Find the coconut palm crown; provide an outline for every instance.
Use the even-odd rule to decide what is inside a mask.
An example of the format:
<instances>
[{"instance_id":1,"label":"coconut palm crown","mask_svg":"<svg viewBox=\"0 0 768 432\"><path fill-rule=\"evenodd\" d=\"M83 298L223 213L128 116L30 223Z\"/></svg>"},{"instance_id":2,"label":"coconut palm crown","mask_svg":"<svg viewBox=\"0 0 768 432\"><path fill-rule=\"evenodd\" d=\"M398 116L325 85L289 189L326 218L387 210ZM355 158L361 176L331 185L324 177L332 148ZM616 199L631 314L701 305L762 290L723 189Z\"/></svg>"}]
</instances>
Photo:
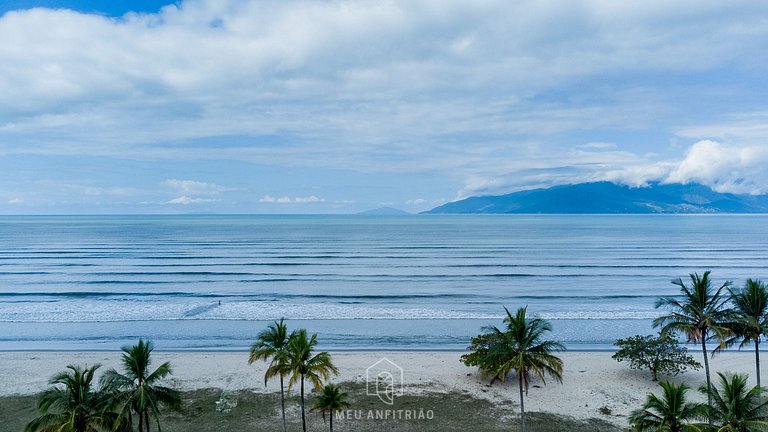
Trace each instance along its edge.
<instances>
[{"instance_id":1,"label":"coconut palm crown","mask_svg":"<svg viewBox=\"0 0 768 432\"><path fill-rule=\"evenodd\" d=\"M319 391L323 388L323 383L329 379L331 373L338 374L338 370L334 365L328 352L320 352L314 355L314 350L317 344L317 334L308 335L306 329L300 329L291 335L288 346L286 367L290 374L288 385L289 392L296 383L300 383L302 420L303 431L306 431L305 406L305 395L304 384L307 379L312 385L314 390Z\"/></svg>"},{"instance_id":2,"label":"coconut palm crown","mask_svg":"<svg viewBox=\"0 0 768 432\"><path fill-rule=\"evenodd\" d=\"M724 295L724 291L730 286L731 282L725 282L717 289L713 291L709 270L702 275L696 273L690 274L691 283L690 287L680 278L672 283L680 287L682 298L666 297L659 299L656 304L657 308L663 307L669 309L670 313L654 320L653 327L660 327L663 335L672 332L678 332L684 334L690 342L701 344L703 354L707 386L711 386L710 371L706 343L712 336L724 344L731 332L727 325L732 319L732 312L727 307L728 297ZM712 401L708 398L708 405L712 407Z\"/></svg>"},{"instance_id":3,"label":"coconut palm crown","mask_svg":"<svg viewBox=\"0 0 768 432\"><path fill-rule=\"evenodd\" d=\"M121 419L129 424L129 428L133 427L134 422L133 415L138 417L138 432L147 432L151 430L151 418L154 418L158 431L162 430L159 418L162 406L174 410L180 409L181 403L181 397L178 391L161 385L162 381L172 374L170 362L165 362L150 372L151 360L151 354L154 348L152 342L140 339L137 345L122 347L122 360L124 371L123 375L114 369L107 370L101 380L102 384L111 394L111 404L119 414Z\"/></svg>"},{"instance_id":4,"label":"coconut palm crown","mask_svg":"<svg viewBox=\"0 0 768 432\"><path fill-rule=\"evenodd\" d=\"M340 388L332 384L326 384L323 388L321 393L315 399L315 403L310 411L320 411L324 420L329 413L329 428L330 432L333 432L333 421L334 413L342 411L350 405L347 401L347 393L341 392Z\"/></svg>"},{"instance_id":5,"label":"coconut palm crown","mask_svg":"<svg viewBox=\"0 0 768 432\"><path fill-rule=\"evenodd\" d=\"M105 400L100 390L93 388L95 371L101 366L97 364L90 368L71 365L67 366L66 370L53 376L49 382L52 386L41 394L38 400L37 408L43 414L26 425L25 432L46 432L50 431L73 432L94 432L110 428L115 422L115 415L106 409Z\"/></svg>"},{"instance_id":6,"label":"coconut palm crown","mask_svg":"<svg viewBox=\"0 0 768 432\"><path fill-rule=\"evenodd\" d=\"M718 372L720 384L719 389L712 386L701 386L700 391L708 395L714 403L712 411L713 422L719 426L716 432L740 432L763 431L768 430L768 416L766 412L768 401L761 403L761 388L756 386L749 389L747 382L747 376L739 374L728 375Z\"/></svg>"},{"instance_id":7,"label":"coconut palm crown","mask_svg":"<svg viewBox=\"0 0 768 432\"><path fill-rule=\"evenodd\" d=\"M290 372L287 367L288 360L287 353L290 337L287 326L281 317L280 322L276 321L258 334L257 339L251 347L248 363L252 364L257 361L262 360L270 362L264 377L265 386L270 378L279 376L280 380L281 401L283 430L285 432L287 428L285 409L284 377Z\"/></svg>"},{"instance_id":8,"label":"coconut palm crown","mask_svg":"<svg viewBox=\"0 0 768 432\"><path fill-rule=\"evenodd\" d=\"M515 374L518 381L521 409L521 431L526 432L524 401L524 393L527 394L532 377L539 378L545 385L547 376L554 378L557 382L562 382L563 361L552 353L565 350L563 345L555 341L544 340L544 335L552 330L551 324L547 321L540 318L530 318L526 317L527 307L520 307L513 316L505 307L506 316L503 321L505 325L504 331L494 326L484 328L487 333L478 338L485 346L481 348L479 357L475 357L476 363L484 373L491 376L491 383L498 380L505 382L509 374Z\"/></svg>"},{"instance_id":9,"label":"coconut palm crown","mask_svg":"<svg viewBox=\"0 0 768 432\"><path fill-rule=\"evenodd\" d=\"M698 403L690 403L686 401L686 395L689 388L684 384L677 385L673 382L665 381L660 383L664 393L660 397L653 394L649 394L643 408L632 412L629 418L629 422L634 432L702 432L706 431L706 425L698 424L692 421L706 418L708 410L706 405Z\"/></svg>"},{"instance_id":10,"label":"coconut palm crown","mask_svg":"<svg viewBox=\"0 0 768 432\"><path fill-rule=\"evenodd\" d=\"M739 349L754 342L756 378L757 385L761 386L759 349L760 337L768 335L768 291L764 283L758 280L748 279L744 287L738 290L729 289L734 307L734 320L733 327L734 337L729 340L729 345L740 341Z\"/></svg>"}]
</instances>

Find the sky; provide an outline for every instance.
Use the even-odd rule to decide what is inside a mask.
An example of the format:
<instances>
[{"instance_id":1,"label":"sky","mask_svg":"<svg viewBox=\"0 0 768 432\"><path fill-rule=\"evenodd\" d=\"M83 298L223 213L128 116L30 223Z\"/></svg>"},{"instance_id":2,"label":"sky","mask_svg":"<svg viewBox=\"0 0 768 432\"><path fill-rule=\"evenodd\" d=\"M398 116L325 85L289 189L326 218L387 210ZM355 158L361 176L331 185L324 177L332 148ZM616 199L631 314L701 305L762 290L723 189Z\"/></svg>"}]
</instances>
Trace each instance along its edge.
<instances>
[{"instance_id":1,"label":"sky","mask_svg":"<svg viewBox=\"0 0 768 432\"><path fill-rule=\"evenodd\" d=\"M387 205L414 213L469 196L502 194L524 189L602 180L639 187L654 183L701 183L723 192L760 194L768 191L768 2L722 1L496 0L300 0L62 1L0 0L0 214L165 213L351 213Z\"/></svg>"}]
</instances>

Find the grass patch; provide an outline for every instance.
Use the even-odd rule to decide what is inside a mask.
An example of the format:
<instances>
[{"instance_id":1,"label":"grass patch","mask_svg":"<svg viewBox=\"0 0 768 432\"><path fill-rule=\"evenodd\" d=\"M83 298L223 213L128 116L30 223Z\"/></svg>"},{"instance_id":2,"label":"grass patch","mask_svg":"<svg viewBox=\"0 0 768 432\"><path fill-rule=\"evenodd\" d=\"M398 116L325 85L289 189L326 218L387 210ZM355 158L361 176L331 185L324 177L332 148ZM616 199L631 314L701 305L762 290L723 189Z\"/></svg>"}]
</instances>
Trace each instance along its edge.
<instances>
[{"instance_id":1,"label":"grass patch","mask_svg":"<svg viewBox=\"0 0 768 432\"><path fill-rule=\"evenodd\" d=\"M396 398L392 406L385 405L376 396L365 396L365 385L350 383L341 383L342 390L349 393L351 417L334 420L334 431L403 431L407 432L426 431L518 431L517 406L506 401L493 404L483 399L477 399L465 393L439 393L421 387L417 394L407 394ZM280 399L278 394L262 394L244 390L225 395L236 398L237 404L228 412L216 412L216 402L223 396L220 389L204 389L183 393L184 407L181 412L165 414L161 419L163 432L208 432L271 431L280 430ZM621 429L601 419L580 420L548 413L528 413L529 430L536 432L613 432ZM22 431L26 423L37 415L35 408L37 396L8 396L0 398L0 424L4 431ZM295 393L286 399L287 417L289 431L301 431L300 399ZM328 431L328 425L317 412L307 412L307 426L310 431ZM389 419L376 419L377 411L383 416L385 410L390 410ZM417 418L422 409L425 417L430 409L432 418ZM307 410L311 405L312 394L307 397ZM406 419L406 411L411 411L411 418Z\"/></svg>"}]
</instances>

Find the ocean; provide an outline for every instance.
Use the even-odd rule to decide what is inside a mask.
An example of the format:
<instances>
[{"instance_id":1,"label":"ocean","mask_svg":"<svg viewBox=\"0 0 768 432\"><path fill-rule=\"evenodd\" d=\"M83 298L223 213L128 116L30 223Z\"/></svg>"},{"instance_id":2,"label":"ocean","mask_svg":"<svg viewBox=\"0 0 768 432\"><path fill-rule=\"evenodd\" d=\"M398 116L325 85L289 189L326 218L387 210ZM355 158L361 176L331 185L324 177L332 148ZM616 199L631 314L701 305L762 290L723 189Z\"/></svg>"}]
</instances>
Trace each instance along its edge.
<instances>
[{"instance_id":1,"label":"ocean","mask_svg":"<svg viewBox=\"0 0 768 432\"><path fill-rule=\"evenodd\" d=\"M711 269L715 281L733 280L739 286L749 277L768 280L768 216L699 215L556 215L271 216L170 215L166 216L0 216L0 350L114 350L141 337L153 339L159 350L245 350L269 321L284 317L292 328L303 327L318 334L321 348L339 350L461 350L485 325L500 325L505 306L513 311L522 306L553 323L553 336L571 349L609 349L616 338L652 333L651 320L661 313L653 307L658 296L674 296L679 292L670 280Z\"/></svg>"}]
</instances>

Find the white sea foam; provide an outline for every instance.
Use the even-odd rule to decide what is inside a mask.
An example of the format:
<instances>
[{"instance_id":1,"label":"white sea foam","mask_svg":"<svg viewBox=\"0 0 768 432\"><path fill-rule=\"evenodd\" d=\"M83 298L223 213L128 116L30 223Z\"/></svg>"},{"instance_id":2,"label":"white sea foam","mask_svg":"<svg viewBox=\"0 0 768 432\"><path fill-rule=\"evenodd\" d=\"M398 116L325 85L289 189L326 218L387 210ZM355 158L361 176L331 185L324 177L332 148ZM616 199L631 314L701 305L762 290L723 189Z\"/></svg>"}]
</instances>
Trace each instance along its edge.
<instances>
[{"instance_id":1,"label":"white sea foam","mask_svg":"<svg viewBox=\"0 0 768 432\"><path fill-rule=\"evenodd\" d=\"M367 305L349 305L326 303L232 302L221 304L206 302L94 301L96 300L41 303L0 304L0 321L7 322L101 322L167 320L270 320L279 318L327 320L332 319L377 319L400 320L435 319L477 319L498 320L504 317L500 314L433 308L393 307L374 307ZM648 319L657 317L659 313L633 310L617 311L594 310L544 313L539 314L542 318L551 319Z\"/></svg>"},{"instance_id":2,"label":"white sea foam","mask_svg":"<svg viewBox=\"0 0 768 432\"><path fill-rule=\"evenodd\" d=\"M740 285L748 277L759 277L768 264L764 244L768 234L768 217L736 218L721 215L707 218L628 216L523 216L475 216L383 219L340 216L93 217L5 218L0 225L0 320L6 328L1 348L15 346L13 340L34 339L43 345L55 336L39 328L55 330L56 337L72 341L94 337L93 328L103 329L106 340L128 327L162 330L165 340L183 341L182 346L228 345L233 331L251 324L233 320L319 320L327 338L349 342L350 333L358 332L359 346L385 347L407 333L416 345L442 344L437 336L446 329L468 337L485 324L499 324L505 305L511 310L528 304L528 312L553 321L564 341L601 342L651 329L647 321L664 312L653 308L656 298L680 293L670 280L711 269L716 283L729 279ZM118 325L26 325L26 323L114 323ZM383 331L391 320L403 333ZM119 321L135 321L136 325L120 326ZM332 322L346 318L357 322Z\"/></svg>"}]
</instances>

